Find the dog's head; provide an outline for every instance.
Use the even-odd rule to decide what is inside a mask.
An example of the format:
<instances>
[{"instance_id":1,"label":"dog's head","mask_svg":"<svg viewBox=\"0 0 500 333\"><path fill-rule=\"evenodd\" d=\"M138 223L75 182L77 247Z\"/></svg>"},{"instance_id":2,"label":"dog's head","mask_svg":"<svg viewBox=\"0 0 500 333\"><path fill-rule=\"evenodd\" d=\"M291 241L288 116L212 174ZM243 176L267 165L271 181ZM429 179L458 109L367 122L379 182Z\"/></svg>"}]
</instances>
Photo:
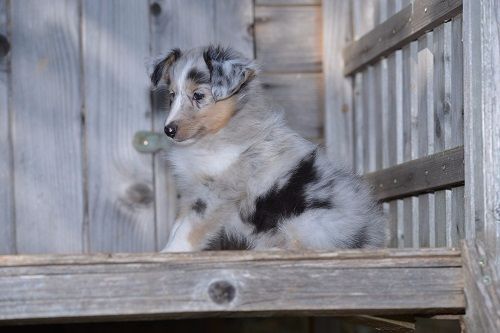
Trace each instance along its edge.
<instances>
[{"instance_id":1,"label":"dog's head","mask_svg":"<svg viewBox=\"0 0 500 333\"><path fill-rule=\"evenodd\" d=\"M157 86L160 82L164 82L169 89L170 111L165 123L165 133L176 142L192 143L208 134L216 133L228 123L236 111L240 96L249 82L256 76L256 66L254 62L232 49L213 46L203 47L184 52L178 49L174 49L166 56L160 59L155 63L151 78L153 86Z\"/></svg>"}]
</instances>

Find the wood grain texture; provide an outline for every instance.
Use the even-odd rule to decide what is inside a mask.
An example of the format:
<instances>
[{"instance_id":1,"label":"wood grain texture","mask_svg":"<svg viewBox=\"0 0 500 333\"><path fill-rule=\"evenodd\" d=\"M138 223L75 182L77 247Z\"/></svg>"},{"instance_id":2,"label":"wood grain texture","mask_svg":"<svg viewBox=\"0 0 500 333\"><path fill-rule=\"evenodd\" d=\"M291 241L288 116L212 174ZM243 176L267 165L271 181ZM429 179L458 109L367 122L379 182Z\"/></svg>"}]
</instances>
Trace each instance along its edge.
<instances>
[{"instance_id":1,"label":"wood grain texture","mask_svg":"<svg viewBox=\"0 0 500 333\"><path fill-rule=\"evenodd\" d=\"M409 251L383 249L372 251L356 250L324 253L241 252L165 254L70 256L0 256L0 288L5 291L0 294L0 319L5 322L42 321L84 321L110 319L117 320L162 317L268 314L338 314L361 313L369 314L438 313L462 313L464 308L463 283L460 254L457 250ZM220 297L209 293L215 285L222 286ZM313 276L315 283L308 283Z\"/></svg>"},{"instance_id":2,"label":"wood grain texture","mask_svg":"<svg viewBox=\"0 0 500 333\"><path fill-rule=\"evenodd\" d=\"M150 1L151 9L156 3L160 10L151 16L151 27L152 35L151 46L153 55L163 54L176 47L183 49L188 49L214 43L229 45L250 58L254 58L253 25L253 5L252 0L228 0L220 1L208 0L182 0L168 1L163 0L159 1ZM164 153L160 152L154 158L154 164L156 220L156 242L159 250L166 244L170 229L175 220L177 195L175 187L175 181L164 158ZM162 133L168 109L166 92L160 92L153 96L153 130Z\"/></svg>"},{"instance_id":3,"label":"wood grain texture","mask_svg":"<svg viewBox=\"0 0 500 333\"><path fill-rule=\"evenodd\" d=\"M467 332L496 332L500 331L500 295L499 290L500 272L497 265L494 260L490 260L482 242L462 241L462 247L464 266L465 288L465 292L467 299L467 312L465 318Z\"/></svg>"},{"instance_id":4,"label":"wood grain texture","mask_svg":"<svg viewBox=\"0 0 500 333\"><path fill-rule=\"evenodd\" d=\"M466 168L465 208L466 236L470 239L483 239L488 256L495 258L497 265L500 263L500 237L500 177L498 173L500 166L500 105L498 98L500 87L500 72L497 65L500 61L500 33L498 29L500 18L500 7L497 1L482 0L464 3L463 31L464 49L464 74L465 142Z\"/></svg>"},{"instance_id":5,"label":"wood grain texture","mask_svg":"<svg viewBox=\"0 0 500 333\"><path fill-rule=\"evenodd\" d=\"M155 247L152 159L150 155L142 155L133 148L131 141L136 130L151 129L151 118L148 89L149 81L144 69L144 57L149 54L149 8L146 2L130 1L83 1L82 44L86 122L86 137L87 143L90 252L153 251Z\"/></svg>"},{"instance_id":6,"label":"wood grain texture","mask_svg":"<svg viewBox=\"0 0 500 333\"><path fill-rule=\"evenodd\" d=\"M388 57L388 91L387 128L386 134L387 142L387 157L388 159L386 167L391 167L403 162L403 151L404 147L403 132L404 125L403 120L403 81L402 73L403 69L402 56L402 51L398 50ZM391 222L391 247L398 247L403 245L404 225L404 208L402 199L395 201L391 201L389 211Z\"/></svg>"},{"instance_id":7,"label":"wood grain texture","mask_svg":"<svg viewBox=\"0 0 500 333\"><path fill-rule=\"evenodd\" d=\"M255 43L257 60L261 63L263 72L320 72L322 68L322 11L321 6L289 6L285 7L255 6Z\"/></svg>"},{"instance_id":8,"label":"wood grain texture","mask_svg":"<svg viewBox=\"0 0 500 333\"><path fill-rule=\"evenodd\" d=\"M350 21L351 3L345 1L325 0L322 5L323 11L323 69L325 84L325 139L328 154L332 157L343 162L348 166L354 166L353 145L353 84L352 79L343 77L342 70L344 64L341 52L342 46L346 44L352 37L352 32Z\"/></svg>"},{"instance_id":9,"label":"wood grain texture","mask_svg":"<svg viewBox=\"0 0 500 333\"><path fill-rule=\"evenodd\" d=\"M263 73L260 77L264 87L264 91L270 100L276 107L285 111L285 117L289 126L303 136L309 139L318 140L323 137L324 117L324 101L323 75L319 73L311 73L267 74Z\"/></svg>"},{"instance_id":10,"label":"wood grain texture","mask_svg":"<svg viewBox=\"0 0 500 333\"><path fill-rule=\"evenodd\" d=\"M256 5L275 6L287 6L306 5L322 5L322 0L256 0L255 3Z\"/></svg>"},{"instance_id":11,"label":"wood grain texture","mask_svg":"<svg viewBox=\"0 0 500 333\"><path fill-rule=\"evenodd\" d=\"M397 165L393 167L371 173L365 175L365 178L373 184L376 198L385 201L434 191L440 189L463 185L464 181L464 151L462 146L427 156Z\"/></svg>"},{"instance_id":12,"label":"wood grain texture","mask_svg":"<svg viewBox=\"0 0 500 333\"><path fill-rule=\"evenodd\" d=\"M12 148L11 134L9 128L11 119L8 101L9 89L9 85L10 49L7 29L8 23L7 12L9 9L7 0L0 0L0 35L3 42L0 46L2 50L0 54L0 231L0 254L12 254L16 252L16 238L15 231L13 189Z\"/></svg>"},{"instance_id":13,"label":"wood grain texture","mask_svg":"<svg viewBox=\"0 0 500 333\"><path fill-rule=\"evenodd\" d=\"M83 250L82 233L84 216L82 162L81 119L80 71L78 2L74 1L11 1L11 38L16 42L12 44L11 56L12 90L11 105L13 117L12 123L15 194L16 205L15 209L18 253L54 253L79 252ZM26 25L26 17L31 19Z\"/></svg>"},{"instance_id":14,"label":"wood grain texture","mask_svg":"<svg viewBox=\"0 0 500 333\"><path fill-rule=\"evenodd\" d=\"M354 41L344 49L344 58L346 62L344 73L349 75L367 65L377 61L380 58L405 45L445 21L450 19L462 11L462 0L418 0L403 9L398 13L388 19L383 23L378 25L358 40Z\"/></svg>"}]
</instances>

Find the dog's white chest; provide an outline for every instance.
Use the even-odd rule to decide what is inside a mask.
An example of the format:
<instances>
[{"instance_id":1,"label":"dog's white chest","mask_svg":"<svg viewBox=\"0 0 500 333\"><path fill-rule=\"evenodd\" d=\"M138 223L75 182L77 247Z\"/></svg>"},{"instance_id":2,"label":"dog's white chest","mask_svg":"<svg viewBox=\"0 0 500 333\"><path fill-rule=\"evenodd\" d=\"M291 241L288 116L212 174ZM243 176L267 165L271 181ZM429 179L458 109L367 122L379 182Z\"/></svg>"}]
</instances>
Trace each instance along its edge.
<instances>
[{"instance_id":1,"label":"dog's white chest","mask_svg":"<svg viewBox=\"0 0 500 333\"><path fill-rule=\"evenodd\" d=\"M198 177L207 177L205 176L215 177L221 174L237 161L242 151L242 148L237 146L226 146L217 150L193 149L188 149L180 151L171 157L176 167L180 173Z\"/></svg>"}]
</instances>

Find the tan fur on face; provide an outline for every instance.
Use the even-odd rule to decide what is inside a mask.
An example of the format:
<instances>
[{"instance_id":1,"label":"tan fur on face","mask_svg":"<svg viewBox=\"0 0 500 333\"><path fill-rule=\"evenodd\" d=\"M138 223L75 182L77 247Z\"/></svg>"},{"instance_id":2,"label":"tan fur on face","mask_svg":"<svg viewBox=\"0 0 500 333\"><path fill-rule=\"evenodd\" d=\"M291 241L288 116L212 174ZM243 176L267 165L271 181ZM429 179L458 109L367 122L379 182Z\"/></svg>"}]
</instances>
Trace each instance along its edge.
<instances>
[{"instance_id":1,"label":"tan fur on face","mask_svg":"<svg viewBox=\"0 0 500 333\"><path fill-rule=\"evenodd\" d=\"M233 115L236 109L236 97L232 97L207 106L197 113L192 114L189 118L182 119L178 121L178 131L176 137L180 141L188 139L199 134L212 133L212 134L216 133L224 127L225 127Z\"/></svg>"},{"instance_id":2,"label":"tan fur on face","mask_svg":"<svg viewBox=\"0 0 500 333\"><path fill-rule=\"evenodd\" d=\"M208 219L202 221L198 224L193 227L188 236L188 242L195 248L200 249L209 234L214 233L217 229L220 224L220 219L221 217L216 214Z\"/></svg>"}]
</instances>

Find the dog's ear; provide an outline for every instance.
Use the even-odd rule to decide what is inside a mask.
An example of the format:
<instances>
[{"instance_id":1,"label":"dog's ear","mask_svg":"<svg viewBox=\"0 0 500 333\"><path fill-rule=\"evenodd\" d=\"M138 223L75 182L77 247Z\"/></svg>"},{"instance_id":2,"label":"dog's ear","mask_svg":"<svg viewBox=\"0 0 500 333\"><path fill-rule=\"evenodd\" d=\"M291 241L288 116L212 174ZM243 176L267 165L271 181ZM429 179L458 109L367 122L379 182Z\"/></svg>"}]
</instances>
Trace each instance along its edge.
<instances>
[{"instance_id":1,"label":"dog's ear","mask_svg":"<svg viewBox=\"0 0 500 333\"><path fill-rule=\"evenodd\" d=\"M204 51L203 56L210 73L210 78L212 89L212 94L215 101L222 100L232 96L240 90L242 86L248 82L256 75L257 67L253 61L244 57L244 56L230 48L225 48L218 46L209 46Z\"/></svg>"},{"instance_id":2,"label":"dog's ear","mask_svg":"<svg viewBox=\"0 0 500 333\"><path fill-rule=\"evenodd\" d=\"M150 78L152 83L155 88L168 70L171 65L180 58L182 54L180 48L174 48L165 56L160 57L152 61L150 73Z\"/></svg>"}]
</instances>

